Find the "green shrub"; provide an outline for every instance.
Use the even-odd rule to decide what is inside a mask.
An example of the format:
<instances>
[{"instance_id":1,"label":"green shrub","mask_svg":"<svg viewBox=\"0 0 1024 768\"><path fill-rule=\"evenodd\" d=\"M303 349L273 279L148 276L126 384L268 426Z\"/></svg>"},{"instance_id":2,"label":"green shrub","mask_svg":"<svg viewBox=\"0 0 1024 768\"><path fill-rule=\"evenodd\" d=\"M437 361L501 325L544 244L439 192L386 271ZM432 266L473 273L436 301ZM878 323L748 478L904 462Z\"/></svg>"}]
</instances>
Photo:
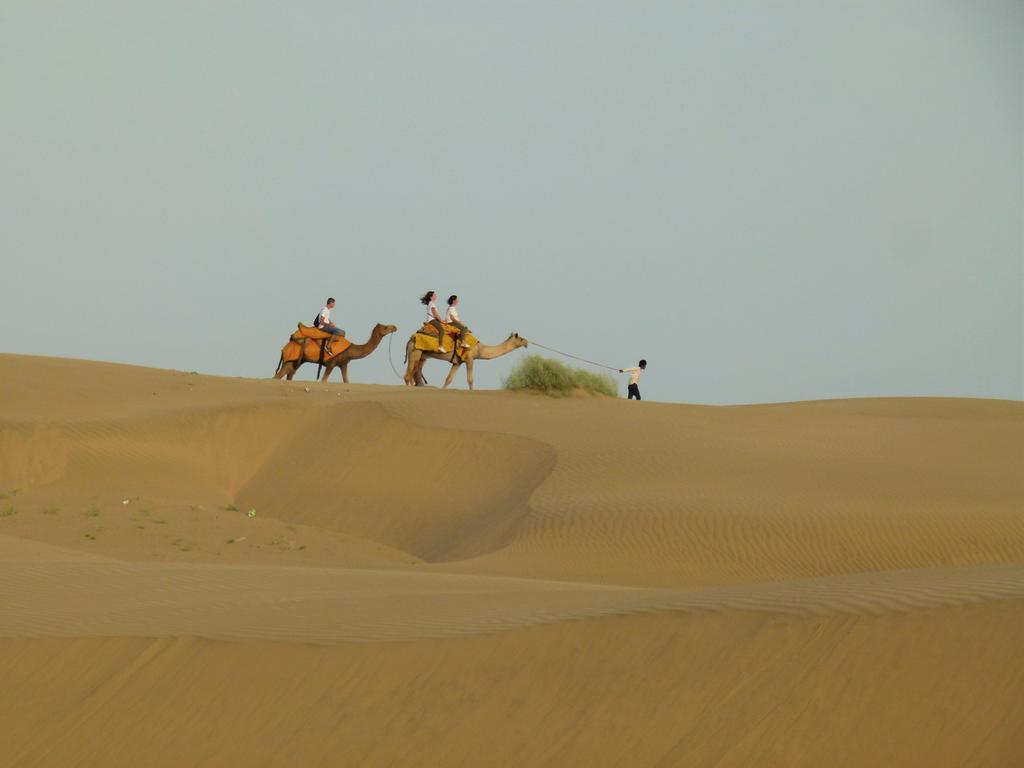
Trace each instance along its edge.
<instances>
[{"instance_id":1,"label":"green shrub","mask_svg":"<svg viewBox=\"0 0 1024 768\"><path fill-rule=\"evenodd\" d=\"M515 390L529 389L555 396L565 396L578 389L611 397L618 397L618 389L616 381L609 375L571 368L559 362L536 355L529 355L519 362L502 384L506 389Z\"/></svg>"}]
</instances>

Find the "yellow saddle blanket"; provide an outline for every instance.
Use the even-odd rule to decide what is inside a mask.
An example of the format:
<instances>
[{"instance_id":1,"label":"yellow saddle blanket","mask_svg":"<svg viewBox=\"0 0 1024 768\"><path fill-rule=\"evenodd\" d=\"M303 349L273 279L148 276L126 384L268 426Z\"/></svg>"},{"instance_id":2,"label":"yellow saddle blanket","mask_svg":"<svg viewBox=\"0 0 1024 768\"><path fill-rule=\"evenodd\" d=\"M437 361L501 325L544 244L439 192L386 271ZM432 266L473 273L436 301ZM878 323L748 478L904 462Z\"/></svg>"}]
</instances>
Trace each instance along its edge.
<instances>
[{"instance_id":1,"label":"yellow saddle blanket","mask_svg":"<svg viewBox=\"0 0 1024 768\"><path fill-rule=\"evenodd\" d=\"M449 352L455 350L460 360L464 358L466 352L477 345L480 341L468 330L462 339L456 342L460 330L454 326L444 324L446 335L445 345ZM422 351L435 352L439 351L438 335L435 327L429 323L424 323L420 330L415 333L414 340L415 348ZM468 349L457 345L461 343L469 345Z\"/></svg>"}]
</instances>

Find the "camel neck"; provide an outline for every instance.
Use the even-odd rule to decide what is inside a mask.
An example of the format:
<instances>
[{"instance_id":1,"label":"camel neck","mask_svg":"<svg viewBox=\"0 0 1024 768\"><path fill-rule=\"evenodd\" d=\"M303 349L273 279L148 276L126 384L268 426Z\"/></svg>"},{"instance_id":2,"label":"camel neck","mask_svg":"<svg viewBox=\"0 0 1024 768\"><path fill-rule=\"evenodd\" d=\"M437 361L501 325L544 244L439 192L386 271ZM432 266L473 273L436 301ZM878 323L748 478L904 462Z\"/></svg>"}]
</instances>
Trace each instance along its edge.
<instances>
[{"instance_id":1,"label":"camel neck","mask_svg":"<svg viewBox=\"0 0 1024 768\"><path fill-rule=\"evenodd\" d=\"M515 347L511 340L507 340L501 344L493 346L481 344L479 346L479 351L477 355L477 359L493 359L504 355L512 351Z\"/></svg>"},{"instance_id":2,"label":"camel neck","mask_svg":"<svg viewBox=\"0 0 1024 768\"><path fill-rule=\"evenodd\" d=\"M353 358L357 358L365 356L373 352L379 344L384 334L375 328L367 342L363 344L353 344L349 350L350 354Z\"/></svg>"}]
</instances>

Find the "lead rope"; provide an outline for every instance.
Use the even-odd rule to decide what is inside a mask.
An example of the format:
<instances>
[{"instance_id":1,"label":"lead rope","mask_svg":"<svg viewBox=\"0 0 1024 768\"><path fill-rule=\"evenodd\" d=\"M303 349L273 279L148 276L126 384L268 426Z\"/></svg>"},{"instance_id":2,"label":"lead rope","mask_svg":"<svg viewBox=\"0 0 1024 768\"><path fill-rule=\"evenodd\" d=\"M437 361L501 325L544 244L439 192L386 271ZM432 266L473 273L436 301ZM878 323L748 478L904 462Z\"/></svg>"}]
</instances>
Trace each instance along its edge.
<instances>
[{"instance_id":1,"label":"lead rope","mask_svg":"<svg viewBox=\"0 0 1024 768\"><path fill-rule=\"evenodd\" d=\"M568 353L539 343L534 341L527 342L532 345L566 357L619 373L621 369ZM398 371L393 362L392 345L393 338L395 334L393 333L389 335L389 347L388 354L389 364L393 372L398 379L404 382L404 378Z\"/></svg>"},{"instance_id":2,"label":"lead rope","mask_svg":"<svg viewBox=\"0 0 1024 768\"><path fill-rule=\"evenodd\" d=\"M613 371L618 372L621 370L616 367L610 366L568 353L546 346L531 340L528 342L530 345L542 348L554 353L599 367Z\"/></svg>"},{"instance_id":3,"label":"lead rope","mask_svg":"<svg viewBox=\"0 0 1024 768\"><path fill-rule=\"evenodd\" d=\"M392 341L395 333L391 333L389 336L389 349L388 353L389 363L394 373L398 379L404 382L404 378L398 371L393 362L392 351Z\"/></svg>"}]
</instances>

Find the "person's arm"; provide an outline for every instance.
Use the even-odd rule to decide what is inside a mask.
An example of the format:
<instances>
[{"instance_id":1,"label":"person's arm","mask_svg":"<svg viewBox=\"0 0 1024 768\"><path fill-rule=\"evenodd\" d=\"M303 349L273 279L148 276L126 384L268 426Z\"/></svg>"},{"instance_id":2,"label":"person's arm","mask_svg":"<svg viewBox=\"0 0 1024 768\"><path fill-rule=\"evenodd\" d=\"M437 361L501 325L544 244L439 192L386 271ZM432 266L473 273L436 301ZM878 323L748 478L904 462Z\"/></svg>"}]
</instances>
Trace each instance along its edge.
<instances>
[{"instance_id":1,"label":"person's arm","mask_svg":"<svg viewBox=\"0 0 1024 768\"><path fill-rule=\"evenodd\" d=\"M437 309L435 306L431 306L430 311L434 318L440 322L444 322L439 314Z\"/></svg>"},{"instance_id":2,"label":"person's arm","mask_svg":"<svg viewBox=\"0 0 1024 768\"><path fill-rule=\"evenodd\" d=\"M641 370L637 367L629 367L631 368L619 369L620 374L621 373L630 373L635 372Z\"/></svg>"}]
</instances>

